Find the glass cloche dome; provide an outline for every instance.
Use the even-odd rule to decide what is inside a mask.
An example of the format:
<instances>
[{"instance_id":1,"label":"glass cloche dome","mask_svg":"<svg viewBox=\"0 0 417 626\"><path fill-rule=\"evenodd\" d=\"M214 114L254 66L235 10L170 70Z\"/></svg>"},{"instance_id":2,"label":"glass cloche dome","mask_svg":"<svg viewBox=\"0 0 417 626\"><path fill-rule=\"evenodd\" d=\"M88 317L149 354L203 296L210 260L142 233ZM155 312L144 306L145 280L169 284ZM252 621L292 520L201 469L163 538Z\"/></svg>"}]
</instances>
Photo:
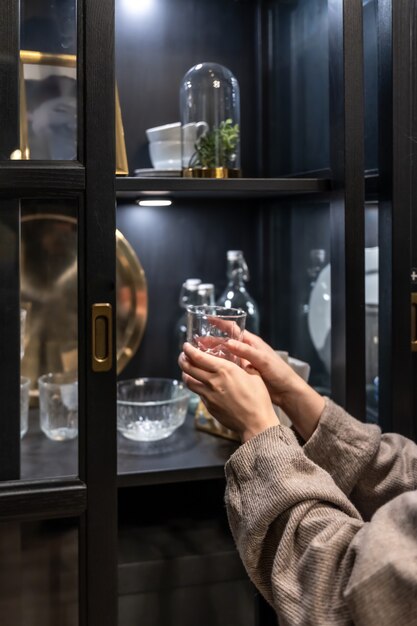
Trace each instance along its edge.
<instances>
[{"instance_id":1,"label":"glass cloche dome","mask_svg":"<svg viewBox=\"0 0 417 626\"><path fill-rule=\"evenodd\" d=\"M229 69L216 63L199 63L188 70L183 79L180 90L180 108L182 127L182 164L183 176L220 178L237 177L241 175L240 164L240 98L238 81Z\"/></svg>"}]
</instances>

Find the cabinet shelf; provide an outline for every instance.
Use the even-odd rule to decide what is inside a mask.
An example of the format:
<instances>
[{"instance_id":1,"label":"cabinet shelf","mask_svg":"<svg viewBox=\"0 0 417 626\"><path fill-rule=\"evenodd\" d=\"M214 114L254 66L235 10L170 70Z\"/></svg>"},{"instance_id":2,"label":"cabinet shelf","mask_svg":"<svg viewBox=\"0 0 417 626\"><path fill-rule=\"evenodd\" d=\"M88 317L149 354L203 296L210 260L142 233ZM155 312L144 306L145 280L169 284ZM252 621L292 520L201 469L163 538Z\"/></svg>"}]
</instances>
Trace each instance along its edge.
<instances>
[{"instance_id":1,"label":"cabinet shelf","mask_svg":"<svg viewBox=\"0 0 417 626\"><path fill-rule=\"evenodd\" d=\"M116 177L116 195L120 199L132 200L149 197L154 197L158 194L169 197L179 198L192 197L198 198L215 197L228 197L237 198L241 197L268 198L279 196L288 196L300 194L308 194L323 193L331 190L331 180L324 178L256 178L220 179L159 178Z\"/></svg>"},{"instance_id":2,"label":"cabinet shelf","mask_svg":"<svg viewBox=\"0 0 417 626\"><path fill-rule=\"evenodd\" d=\"M119 487L201 480L224 477L224 465L238 445L229 441L198 431L194 428L193 417L189 415L183 426L176 431L168 439L150 443L137 443L128 440L118 435L118 483Z\"/></svg>"},{"instance_id":3,"label":"cabinet shelf","mask_svg":"<svg viewBox=\"0 0 417 626\"><path fill-rule=\"evenodd\" d=\"M130 441L118 434L118 487L125 487L222 478L224 474L224 465L237 446L232 442L195 430L193 422L193 416L189 415L184 424L171 436L165 440L149 443ZM60 443L49 440L39 429L37 411L33 409L30 416L30 430L21 443L21 478L29 480L78 475L78 440Z\"/></svg>"}]
</instances>

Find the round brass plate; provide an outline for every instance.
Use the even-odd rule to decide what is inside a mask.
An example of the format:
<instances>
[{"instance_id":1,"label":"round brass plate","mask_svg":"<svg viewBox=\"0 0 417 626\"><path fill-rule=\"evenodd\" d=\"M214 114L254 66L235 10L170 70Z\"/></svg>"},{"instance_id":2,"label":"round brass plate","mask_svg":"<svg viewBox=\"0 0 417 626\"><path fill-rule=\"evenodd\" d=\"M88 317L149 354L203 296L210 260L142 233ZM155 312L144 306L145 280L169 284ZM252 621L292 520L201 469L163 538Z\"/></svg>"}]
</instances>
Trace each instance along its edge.
<instances>
[{"instance_id":1,"label":"round brass plate","mask_svg":"<svg viewBox=\"0 0 417 626\"><path fill-rule=\"evenodd\" d=\"M146 326L148 305L146 277L141 264L135 252L127 240L120 231L116 230L116 279L117 301L116 326L117 360L117 373L121 372L134 355L140 344Z\"/></svg>"},{"instance_id":2,"label":"round brass plate","mask_svg":"<svg viewBox=\"0 0 417 626\"><path fill-rule=\"evenodd\" d=\"M21 305L28 310L25 333L25 352L22 362L22 375L30 377L32 389L36 389L38 376L48 372L77 370L78 361L78 343L85 341L87 337L78 337L78 291L77 287L78 257L77 247L78 243L77 222L73 217L55 214L22 215L21 224ZM147 318L147 286L144 271L132 247L120 232L116 230L116 326L117 370L119 374L136 352L142 338ZM100 272L99 261L96 270Z\"/></svg>"}]
</instances>

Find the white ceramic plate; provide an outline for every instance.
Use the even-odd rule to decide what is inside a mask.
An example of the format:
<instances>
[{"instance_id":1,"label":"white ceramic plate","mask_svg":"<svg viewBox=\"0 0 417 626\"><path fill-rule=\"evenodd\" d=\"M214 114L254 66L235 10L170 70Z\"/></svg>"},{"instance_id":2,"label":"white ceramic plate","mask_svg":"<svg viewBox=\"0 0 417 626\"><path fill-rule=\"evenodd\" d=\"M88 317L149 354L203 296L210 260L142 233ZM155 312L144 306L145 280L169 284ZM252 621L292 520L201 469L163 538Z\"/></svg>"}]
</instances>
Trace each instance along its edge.
<instances>
[{"instance_id":1,"label":"white ceramic plate","mask_svg":"<svg viewBox=\"0 0 417 626\"><path fill-rule=\"evenodd\" d=\"M308 327L313 344L328 371L330 371L330 341L331 319L331 271L330 264L327 264L320 273L310 295L308 318ZM365 303L370 306L378 307L378 247L365 248Z\"/></svg>"},{"instance_id":2,"label":"white ceramic plate","mask_svg":"<svg viewBox=\"0 0 417 626\"><path fill-rule=\"evenodd\" d=\"M183 174L181 169L167 169L163 170L152 168L144 168L140 169L133 170L136 177L151 177L160 178L158 177L164 178L179 177Z\"/></svg>"}]
</instances>

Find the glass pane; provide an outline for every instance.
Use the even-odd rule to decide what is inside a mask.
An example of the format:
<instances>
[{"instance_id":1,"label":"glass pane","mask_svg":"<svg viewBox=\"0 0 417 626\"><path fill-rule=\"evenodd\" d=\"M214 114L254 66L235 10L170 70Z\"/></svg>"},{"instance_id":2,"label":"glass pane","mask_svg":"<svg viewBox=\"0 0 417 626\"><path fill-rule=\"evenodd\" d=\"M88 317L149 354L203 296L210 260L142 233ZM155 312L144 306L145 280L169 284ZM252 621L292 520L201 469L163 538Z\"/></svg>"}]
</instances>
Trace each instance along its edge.
<instances>
[{"instance_id":1,"label":"glass pane","mask_svg":"<svg viewBox=\"0 0 417 626\"><path fill-rule=\"evenodd\" d=\"M323 202L309 203L300 201L288 206L279 205L273 213L272 252L274 259L272 282L271 342L273 347L288 352L293 367L299 367L301 375L306 376L309 368L309 383L326 395L330 394L331 348L330 236L330 217L328 204Z\"/></svg>"},{"instance_id":2,"label":"glass pane","mask_svg":"<svg viewBox=\"0 0 417 626\"><path fill-rule=\"evenodd\" d=\"M20 268L21 290L22 339L21 348L21 478L32 478L77 475L78 439L78 383L77 379L78 353L78 311L77 280L78 270L77 245L78 233L76 204L72 201L42 201L26 200L21 205L21 259Z\"/></svg>"},{"instance_id":3,"label":"glass pane","mask_svg":"<svg viewBox=\"0 0 417 626\"><path fill-rule=\"evenodd\" d=\"M77 44L76 21L76 0L21 0L20 103L20 157L26 159L72 160L77 158L77 81L76 60ZM17 153L14 158L20 158Z\"/></svg>"},{"instance_id":4,"label":"glass pane","mask_svg":"<svg viewBox=\"0 0 417 626\"><path fill-rule=\"evenodd\" d=\"M377 0L364 0L363 5L364 58L365 113L365 170L369 172L378 169L378 41L377 18Z\"/></svg>"},{"instance_id":5,"label":"glass pane","mask_svg":"<svg viewBox=\"0 0 417 626\"><path fill-rule=\"evenodd\" d=\"M378 290L379 278L378 220L378 203L367 203L365 211L365 315L366 368L366 396L367 402L366 421L378 423L378 392L379 388L378 367L378 353L379 335L378 326L379 294Z\"/></svg>"},{"instance_id":6,"label":"glass pane","mask_svg":"<svg viewBox=\"0 0 417 626\"><path fill-rule=\"evenodd\" d=\"M14 626L44 626L48 624L63 626L77 626L79 622L78 615L78 530L76 520L55 520L51 521L0 524L0 624Z\"/></svg>"},{"instance_id":7,"label":"glass pane","mask_svg":"<svg viewBox=\"0 0 417 626\"><path fill-rule=\"evenodd\" d=\"M298 0L298 2L271 2L270 17L271 50L270 93L269 109L272 115L268 121L269 137L269 175L274 176L324 169L329 167L329 59L328 4L327 0Z\"/></svg>"}]
</instances>

